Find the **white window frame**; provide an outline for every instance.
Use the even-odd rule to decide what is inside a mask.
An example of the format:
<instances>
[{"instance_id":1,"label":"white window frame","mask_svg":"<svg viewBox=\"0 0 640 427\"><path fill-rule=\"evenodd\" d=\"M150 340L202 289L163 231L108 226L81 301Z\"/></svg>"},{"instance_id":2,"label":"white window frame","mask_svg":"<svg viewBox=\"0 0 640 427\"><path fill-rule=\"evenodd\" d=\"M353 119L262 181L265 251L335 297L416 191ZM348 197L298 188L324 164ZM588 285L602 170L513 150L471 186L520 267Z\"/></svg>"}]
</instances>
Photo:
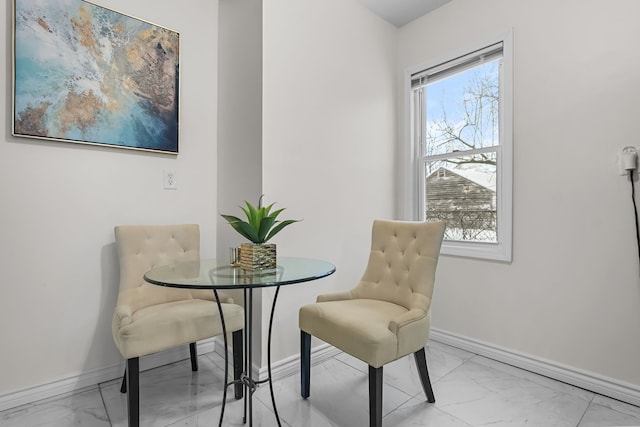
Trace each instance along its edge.
<instances>
[{"instance_id":1,"label":"white window frame","mask_svg":"<svg viewBox=\"0 0 640 427\"><path fill-rule=\"evenodd\" d=\"M411 79L413 75L501 42L503 47L500 94L500 143L497 149L497 182L496 191L498 227L497 231L498 243L451 241L443 241L441 254L511 262L512 256L513 139L513 30L505 32L474 44L463 50L406 69L404 73L403 91L404 97L404 139L402 147L400 184L402 199L399 211L403 218L409 220L419 220L424 218L424 168L420 160L420 144L416 142L416 130L412 119L414 112L412 98Z\"/></svg>"}]
</instances>

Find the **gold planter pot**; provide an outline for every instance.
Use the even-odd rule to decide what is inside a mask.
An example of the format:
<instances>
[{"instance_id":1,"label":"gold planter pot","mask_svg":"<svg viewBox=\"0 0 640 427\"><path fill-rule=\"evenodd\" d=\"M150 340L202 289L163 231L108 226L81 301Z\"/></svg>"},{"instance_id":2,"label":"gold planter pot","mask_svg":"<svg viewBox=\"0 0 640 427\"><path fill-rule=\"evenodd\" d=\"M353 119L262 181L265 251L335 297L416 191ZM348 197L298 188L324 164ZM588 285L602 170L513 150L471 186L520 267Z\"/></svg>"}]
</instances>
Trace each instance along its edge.
<instances>
[{"instance_id":1,"label":"gold planter pot","mask_svg":"<svg viewBox=\"0 0 640 427\"><path fill-rule=\"evenodd\" d=\"M271 243L260 244L242 243L240 247L240 267L249 270L257 270L276 269L276 245Z\"/></svg>"}]
</instances>

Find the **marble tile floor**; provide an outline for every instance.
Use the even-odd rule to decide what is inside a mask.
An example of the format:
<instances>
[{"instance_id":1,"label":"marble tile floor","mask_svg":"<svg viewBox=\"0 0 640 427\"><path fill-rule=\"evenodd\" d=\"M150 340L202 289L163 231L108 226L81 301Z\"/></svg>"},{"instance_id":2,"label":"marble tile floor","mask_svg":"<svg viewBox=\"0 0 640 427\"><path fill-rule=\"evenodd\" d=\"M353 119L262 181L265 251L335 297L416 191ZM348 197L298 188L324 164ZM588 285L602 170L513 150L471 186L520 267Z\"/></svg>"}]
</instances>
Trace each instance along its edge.
<instances>
[{"instance_id":1,"label":"marble tile floor","mask_svg":"<svg viewBox=\"0 0 640 427\"><path fill-rule=\"evenodd\" d=\"M560 426L588 427L605 426L640 426L640 408L531 373L431 340L427 348L427 359L436 398L436 404L427 403L421 388L413 358L407 357L386 366L384 370L383 425L398 427L533 426L537 427ZM368 389L367 366L344 353L312 366L311 396L307 401L299 397L299 375L294 375L275 381L274 389L283 426L302 427L355 427L368 425ZM214 352L199 357L199 372L192 373L188 359L141 373L141 425L147 427L194 427L217 426L222 396L223 359ZM126 398L119 392L120 380L114 380L74 393L60 396L0 412L0 427L72 427L126 427ZM254 426L277 427L271 406L268 386L259 386L254 397ZM243 403L230 396L225 411L225 426L242 426Z\"/></svg>"}]
</instances>

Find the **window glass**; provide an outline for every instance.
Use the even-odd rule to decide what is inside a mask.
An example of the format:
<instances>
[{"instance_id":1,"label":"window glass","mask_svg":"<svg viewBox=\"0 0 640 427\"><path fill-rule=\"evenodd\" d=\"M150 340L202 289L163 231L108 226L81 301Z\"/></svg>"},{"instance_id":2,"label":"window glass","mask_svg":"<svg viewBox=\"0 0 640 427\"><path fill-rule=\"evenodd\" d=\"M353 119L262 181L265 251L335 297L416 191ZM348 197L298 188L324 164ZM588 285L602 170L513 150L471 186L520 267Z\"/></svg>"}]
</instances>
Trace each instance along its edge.
<instances>
[{"instance_id":1,"label":"window glass","mask_svg":"<svg viewBox=\"0 0 640 427\"><path fill-rule=\"evenodd\" d=\"M445 221L447 225L441 253L511 261L511 235L512 143L511 34L506 38L453 57L449 62L437 63L412 73L408 79L410 123L409 128L410 139L406 162L411 172L405 193L409 199L405 206L420 219Z\"/></svg>"},{"instance_id":2,"label":"window glass","mask_svg":"<svg viewBox=\"0 0 640 427\"><path fill-rule=\"evenodd\" d=\"M425 209L427 220L444 220L447 224L445 235L445 240L462 241L497 242L496 181L496 152L479 155L459 157L425 162L425 175L426 200Z\"/></svg>"},{"instance_id":3,"label":"window glass","mask_svg":"<svg viewBox=\"0 0 640 427\"><path fill-rule=\"evenodd\" d=\"M495 60L490 62L436 81L427 84L425 92L426 129L424 153L430 155L494 146L499 144L499 61Z\"/></svg>"}]
</instances>

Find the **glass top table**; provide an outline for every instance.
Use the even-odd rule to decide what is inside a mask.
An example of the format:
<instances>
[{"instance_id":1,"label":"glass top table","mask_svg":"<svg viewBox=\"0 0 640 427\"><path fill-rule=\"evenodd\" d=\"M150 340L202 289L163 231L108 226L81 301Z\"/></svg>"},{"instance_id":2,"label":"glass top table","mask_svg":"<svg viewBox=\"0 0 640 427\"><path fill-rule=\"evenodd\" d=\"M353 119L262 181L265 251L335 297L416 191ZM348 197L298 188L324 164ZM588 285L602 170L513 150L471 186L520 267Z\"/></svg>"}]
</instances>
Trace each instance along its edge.
<instances>
[{"instance_id":1,"label":"glass top table","mask_svg":"<svg viewBox=\"0 0 640 427\"><path fill-rule=\"evenodd\" d=\"M243 372L240 379L228 383L224 386L219 426L222 426L226 401L226 391L228 386L234 384L242 384L245 391L244 396L245 400L243 424L248 421L249 427L253 425L253 409L252 398L257 385L268 381L274 413L278 426L281 426L273 389L271 369L271 340L274 312L281 285L288 285L316 280L333 274L336 270L334 265L328 262L316 259L285 257L277 257L277 265L275 269L261 270L247 270L237 266L233 266L222 260L210 259L203 259L195 261L185 261L153 268L144 275L144 280L155 285L187 289L205 289L212 290L218 307L223 334L225 367L225 378L228 378L228 348L226 328L218 290L243 289L244 303L244 320L245 328L244 337ZM267 379L259 381L253 379L252 353L253 309L253 290L268 287L277 287L272 303L268 329L267 354Z\"/></svg>"},{"instance_id":2,"label":"glass top table","mask_svg":"<svg viewBox=\"0 0 640 427\"><path fill-rule=\"evenodd\" d=\"M144 277L145 281L157 285L179 288L200 289L235 289L268 287L286 285L315 280L331 275L335 270L335 266L328 262L315 259L284 257L277 257L277 268L266 270L248 270L230 265L226 262L214 259L180 262L155 268L146 273Z\"/></svg>"}]
</instances>

